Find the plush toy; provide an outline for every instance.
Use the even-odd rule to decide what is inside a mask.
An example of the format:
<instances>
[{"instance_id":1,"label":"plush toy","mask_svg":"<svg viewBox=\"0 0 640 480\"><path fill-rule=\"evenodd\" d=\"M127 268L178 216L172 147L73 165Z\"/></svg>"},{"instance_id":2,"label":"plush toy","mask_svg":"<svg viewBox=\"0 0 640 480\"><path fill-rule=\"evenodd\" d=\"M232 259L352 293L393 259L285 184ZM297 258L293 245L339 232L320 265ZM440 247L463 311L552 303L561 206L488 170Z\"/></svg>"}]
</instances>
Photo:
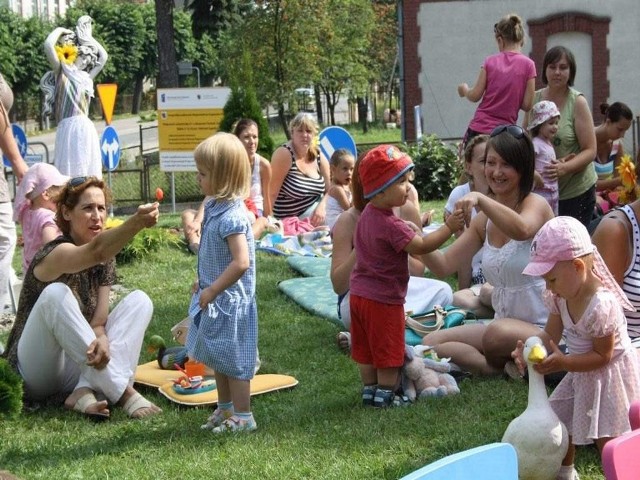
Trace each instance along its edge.
<instances>
[{"instance_id":1,"label":"plush toy","mask_svg":"<svg viewBox=\"0 0 640 480\"><path fill-rule=\"evenodd\" d=\"M441 397L460 393L455 379L449 374L450 366L447 362L439 361L424 357L421 352L416 352L412 347L407 346L405 354L405 362L402 371L402 382L404 393L413 403L417 398L432 397Z\"/></svg>"}]
</instances>

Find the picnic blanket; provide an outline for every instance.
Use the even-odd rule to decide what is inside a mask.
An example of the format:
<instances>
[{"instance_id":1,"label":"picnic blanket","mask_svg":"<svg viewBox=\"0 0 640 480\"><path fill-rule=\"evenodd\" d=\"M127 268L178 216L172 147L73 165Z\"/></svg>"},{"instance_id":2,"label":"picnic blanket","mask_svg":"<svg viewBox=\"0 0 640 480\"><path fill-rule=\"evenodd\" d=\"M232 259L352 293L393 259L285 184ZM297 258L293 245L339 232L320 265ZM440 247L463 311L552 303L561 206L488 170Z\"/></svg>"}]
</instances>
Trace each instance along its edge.
<instances>
[{"instance_id":1,"label":"picnic blanket","mask_svg":"<svg viewBox=\"0 0 640 480\"><path fill-rule=\"evenodd\" d=\"M294 256L289 256L286 260L287 264L295 271L306 277L327 277L330 273L331 259L322 257Z\"/></svg>"},{"instance_id":2,"label":"picnic blanket","mask_svg":"<svg viewBox=\"0 0 640 480\"><path fill-rule=\"evenodd\" d=\"M271 233L264 236L256 242L256 249L261 250L280 255L292 255L318 257L330 257L332 252L332 242L330 234L328 230L321 230L290 236L284 236L278 233Z\"/></svg>"},{"instance_id":3,"label":"picnic blanket","mask_svg":"<svg viewBox=\"0 0 640 480\"><path fill-rule=\"evenodd\" d=\"M178 370L164 370L159 367L156 360L138 366L135 375L135 382L152 387L157 387L160 393L175 403L192 406L213 404L218 402L218 394L213 377L205 376L203 383L206 387L200 392L188 393L183 389L175 390L173 381L184 375ZM293 387L298 384L298 380L291 376L278 374L256 374L250 383L250 392L251 396Z\"/></svg>"}]
</instances>

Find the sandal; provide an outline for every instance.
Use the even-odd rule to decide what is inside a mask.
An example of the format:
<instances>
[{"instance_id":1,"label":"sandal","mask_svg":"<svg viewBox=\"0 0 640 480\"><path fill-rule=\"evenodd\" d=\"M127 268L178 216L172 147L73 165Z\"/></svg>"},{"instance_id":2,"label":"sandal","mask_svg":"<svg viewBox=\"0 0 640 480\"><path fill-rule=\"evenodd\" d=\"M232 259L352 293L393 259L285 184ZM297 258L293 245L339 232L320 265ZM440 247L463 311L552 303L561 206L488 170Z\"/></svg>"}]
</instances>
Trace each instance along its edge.
<instances>
[{"instance_id":1,"label":"sandal","mask_svg":"<svg viewBox=\"0 0 640 480\"><path fill-rule=\"evenodd\" d=\"M110 418L110 413L106 413L100 412L95 412L87 411L87 408L97 403L100 403L96 398L93 392L88 392L81 396L75 403L71 409L80 413L84 415L88 418L94 421L99 422L107 420Z\"/></svg>"},{"instance_id":2,"label":"sandal","mask_svg":"<svg viewBox=\"0 0 640 480\"><path fill-rule=\"evenodd\" d=\"M214 433L218 433L233 432L231 433L247 431L248 432L254 431L258 428L255 420L242 420L234 415L229 418L223 421L220 425L210 430Z\"/></svg>"},{"instance_id":3,"label":"sandal","mask_svg":"<svg viewBox=\"0 0 640 480\"><path fill-rule=\"evenodd\" d=\"M212 414L208 418L205 424L201 425L201 429L208 430L212 430L215 428L220 426L226 420L233 416L233 409L223 410L219 409L221 408L216 408Z\"/></svg>"},{"instance_id":4,"label":"sandal","mask_svg":"<svg viewBox=\"0 0 640 480\"><path fill-rule=\"evenodd\" d=\"M149 401L140 394L140 393L136 392L131 395L123 405L123 408L129 417L133 419L140 419L157 413L161 413L163 411L161 409ZM143 415L136 415L136 412L142 409L150 409L151 413Z\"/></svg>"}]
</instances>

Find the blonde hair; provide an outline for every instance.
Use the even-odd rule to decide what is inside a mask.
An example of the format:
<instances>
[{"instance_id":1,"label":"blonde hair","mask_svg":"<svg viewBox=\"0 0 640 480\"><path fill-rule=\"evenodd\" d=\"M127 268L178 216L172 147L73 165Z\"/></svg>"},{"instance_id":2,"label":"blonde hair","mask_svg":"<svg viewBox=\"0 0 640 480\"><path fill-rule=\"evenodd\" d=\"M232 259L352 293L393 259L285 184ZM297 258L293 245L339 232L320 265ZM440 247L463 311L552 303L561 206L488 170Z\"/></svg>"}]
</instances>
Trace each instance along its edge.
<instances>
[{"instance_id":1,"label":"blonde hair","mask_svg":"<svg viewBox=\"0 0 640 480\"><path fill-rule=\"evenodd\" d=\"M235 135L223 132L219 132L201 142L194 151L194 156L197 166L206 173L206 178L210 183L212 191L211 196L216 199L226 200L243 199L249 196L250 190L251 169L245 147Z\"/></svg>"},{"instance_id":2,"label":"blonde hair","mask_svg":"<svg viewBox=\"0 0 640 480\"><path fill-rule=\"evenodd\" d=\"M501 37L507 42L523 46L525 37L523 22L520 16L514 13L504 15L494 26L494 32L497 37Z\"/></svg>"},{"instance_id":3,"label":"blonde hair","mask_svg":"<svg viewBox=\"0 0 640 480\"><path fill-rule=\"evenodd\" d=\"M289 131L292 136L294 130L302 128L306 130L310 130L314 135L318 135L318 125L315 118L312 114L305 112L300 112L289 122ZM312 144L309 148L306 155L306 160L311 161L316 160L319 154L318 145Z\"/></svg>"}]
</instances>

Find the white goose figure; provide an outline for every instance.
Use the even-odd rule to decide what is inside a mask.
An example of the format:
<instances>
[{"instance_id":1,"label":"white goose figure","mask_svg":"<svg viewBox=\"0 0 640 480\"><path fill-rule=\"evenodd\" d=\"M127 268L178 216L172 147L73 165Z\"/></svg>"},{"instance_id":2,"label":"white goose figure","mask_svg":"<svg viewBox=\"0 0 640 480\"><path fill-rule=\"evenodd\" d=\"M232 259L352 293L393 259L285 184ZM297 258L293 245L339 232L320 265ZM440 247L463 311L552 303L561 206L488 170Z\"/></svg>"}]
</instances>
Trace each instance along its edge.
<instances>
[{"instance_id":1,"label":"white goose figure","mask_svg":"<svg viewBox=\"0 0 640 480\"><path fill-rule=\"evenodd\" d=\"M512 444L517 451L519 480L555 480L562 461L567 452L569 439L566 427L559 419L552 409L549 402L543 376L533 368L533 364L541 362L547 356L547 352L540 338L532 335L525 343L524 350L524 358L527 362L529 382L528 405L524 412L510 423L503 436L502 441Z\"/></svg>"}]
</instances>

